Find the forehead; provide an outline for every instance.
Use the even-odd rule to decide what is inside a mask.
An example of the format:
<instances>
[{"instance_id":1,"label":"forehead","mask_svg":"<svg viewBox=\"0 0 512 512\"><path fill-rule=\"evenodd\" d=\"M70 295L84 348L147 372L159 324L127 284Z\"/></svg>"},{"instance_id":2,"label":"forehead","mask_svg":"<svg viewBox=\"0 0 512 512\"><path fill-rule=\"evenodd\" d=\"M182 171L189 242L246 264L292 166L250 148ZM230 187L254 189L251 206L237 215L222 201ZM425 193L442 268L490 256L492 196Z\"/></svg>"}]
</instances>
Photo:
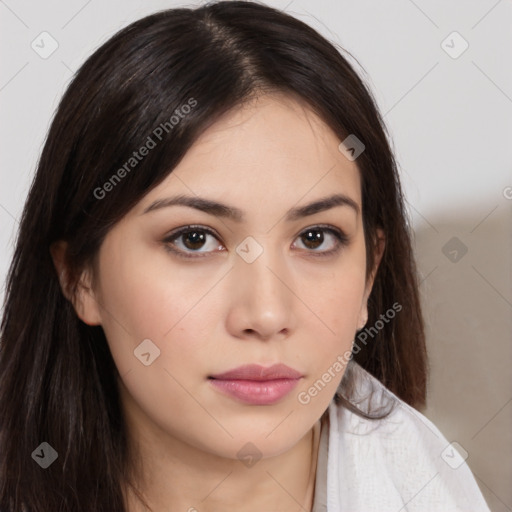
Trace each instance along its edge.
<instances>
[{"instance_id":1,"label":"forehead","mask_svg":"<svg viewBox=\"0 0 512 512\"><path fill-rule=\"evenodd\" d=\"M178 165L169 176L146 196L140 209L169 193L183 193L216 199L229 199L230 204L238 204L242 210L245 205L260 208L277 202L286 207L337 192L350 196L357 204L361 204L359 171L355 162L348 160L339 150L340 139L324 122L303 103L292 97L279 94L268 94L256 98L226 114L201 134Z\"/></svg>"}]
</instances>

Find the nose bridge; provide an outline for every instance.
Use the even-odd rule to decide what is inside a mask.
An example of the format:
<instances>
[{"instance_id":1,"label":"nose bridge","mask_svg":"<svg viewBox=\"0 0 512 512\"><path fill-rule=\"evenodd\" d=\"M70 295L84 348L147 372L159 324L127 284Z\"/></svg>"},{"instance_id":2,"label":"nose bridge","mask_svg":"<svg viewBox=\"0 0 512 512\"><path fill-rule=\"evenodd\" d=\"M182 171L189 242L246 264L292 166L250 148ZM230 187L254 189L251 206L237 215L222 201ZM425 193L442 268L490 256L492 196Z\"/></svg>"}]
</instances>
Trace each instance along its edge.
<instances>
[{"instance_id":1,"label":"nose bridge","mask_svg":"<svg viewBox=\"0 0 512 512\"><path fill-rule=\"evenodd\" d=\"M241 278L245 281L250 283L254 290L266 295L271 295L282 294L282 288L286 288L282 282L286 276L278 276L285 273L286 264L282 260L282 255L280 255L277 249L271 247L272 243L270 237L265 240L256 241L253 237L247 237L237 248L238 257L235 265Z\"/></svg>"},{"instance_id":2,"label":"nose bridge","mask_svg":"<svg viewBox=\"0 0 512 512\"><path fill-rule=\"evenodd\" d=\"M238 290L235 294L233 306L240 314L239 318L244 318L243 328L257 331L266 336L284 329L290 328L290 321L293 305L293 294L289 288L290 273L286 269L286 261L277 248L271 247L272 243L269 236L266 240L257 241L251 237L247 237L237 248L237 257L235 261L233 276L235 280L235 285Z\"/></svg>"}]
</instances>

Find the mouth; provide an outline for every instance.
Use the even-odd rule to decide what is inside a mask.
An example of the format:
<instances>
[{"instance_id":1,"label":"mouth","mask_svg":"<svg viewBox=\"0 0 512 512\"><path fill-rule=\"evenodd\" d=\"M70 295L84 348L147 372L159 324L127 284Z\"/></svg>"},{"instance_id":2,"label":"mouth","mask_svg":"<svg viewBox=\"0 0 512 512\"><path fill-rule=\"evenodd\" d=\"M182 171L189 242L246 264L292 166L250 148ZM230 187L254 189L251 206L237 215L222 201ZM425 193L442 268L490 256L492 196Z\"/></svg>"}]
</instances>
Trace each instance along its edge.
<instances>
[{"instance_id":1,"label":"mouth","mask_svg":"<svg viewBox=\"0 0 512 512\"><path fill-rule=\"evenodd\" d=\"M269 367L265 367L258 365L245 365L223 373L210 376L208 378L212 386L217 390L224 394L247 404L254 405L271 405L281 400L292 391L303 377L301 373L283 364L279 364Z\"/></svg>"}]
</instances>

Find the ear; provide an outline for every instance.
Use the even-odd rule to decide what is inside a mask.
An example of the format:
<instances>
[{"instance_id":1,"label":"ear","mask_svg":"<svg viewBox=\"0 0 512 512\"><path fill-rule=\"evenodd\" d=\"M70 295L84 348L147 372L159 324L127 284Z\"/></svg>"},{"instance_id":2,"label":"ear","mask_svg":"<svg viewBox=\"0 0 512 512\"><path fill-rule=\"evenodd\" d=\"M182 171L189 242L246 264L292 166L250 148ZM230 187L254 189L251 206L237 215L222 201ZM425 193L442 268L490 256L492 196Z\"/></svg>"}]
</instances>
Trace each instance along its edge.
<instances>
[{"instance_id":1,"label":"ear","mask_svg":"<svg viewBox=\"0 0 512 512\"><path fill-rule=\"evenodd\" d=\"M384 233L382 229L378 228L377 229L375 244L375 259L372 271L367 281L359 315L358 330L362 329L365 325L368 319L368 308L367 303L372 289L376 274L382 258L385 247L386 241Z\"/></svg>"},{"instance_id":2,"label":"ear","mask_svg":"<svg viewBox=\"0 0 512 512\"><path fill-rule=\"evenodd\" d=\"M50 249L51 256L58 275L60 286L66 299L71 302L79 318L85 323L92 326L101 324L101 318L98 303L91 285L92 282L90 269L86 268L82 272L79 279L77 292L74 296L69 288L69 270L66 264L67 243L61 240L51 244Z\"/></svg>"}]
</instances>

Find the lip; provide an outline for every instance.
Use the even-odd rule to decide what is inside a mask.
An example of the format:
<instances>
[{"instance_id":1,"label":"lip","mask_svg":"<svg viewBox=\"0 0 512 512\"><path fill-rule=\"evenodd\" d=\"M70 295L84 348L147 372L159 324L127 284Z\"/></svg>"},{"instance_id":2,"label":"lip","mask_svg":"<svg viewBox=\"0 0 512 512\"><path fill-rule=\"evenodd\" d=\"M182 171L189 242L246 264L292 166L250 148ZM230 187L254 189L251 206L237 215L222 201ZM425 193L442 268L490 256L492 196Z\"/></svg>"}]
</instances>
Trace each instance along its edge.
<instances>
[{"instance_id":1,"label":"lip","mask_svg":"<svg viewBox=\"0 0 512 512\"><path fill-rule=\"evenodd\" d=\"M277 364L269 367L265 367L258 365L245 365L223 373L214 375L209 377L210 384L221 392L251 405L269 405L277 402L289 394L303 376L301 373L283 364Z\"/></svg>"},{"instance_id":2,"label":"lip","mask_svg":"<svg viewBox=\"0 0 512 512\"><path fill-rule=\"evenodd\" d=\"M283 364L275 364L269 367L265 367L257 364L250 364L241 366L223 373L210 376L210 378L218 380L240 380L263 381L282 379L298 379L304 376L301 373Z\"/></svg>"}]
</instances>

